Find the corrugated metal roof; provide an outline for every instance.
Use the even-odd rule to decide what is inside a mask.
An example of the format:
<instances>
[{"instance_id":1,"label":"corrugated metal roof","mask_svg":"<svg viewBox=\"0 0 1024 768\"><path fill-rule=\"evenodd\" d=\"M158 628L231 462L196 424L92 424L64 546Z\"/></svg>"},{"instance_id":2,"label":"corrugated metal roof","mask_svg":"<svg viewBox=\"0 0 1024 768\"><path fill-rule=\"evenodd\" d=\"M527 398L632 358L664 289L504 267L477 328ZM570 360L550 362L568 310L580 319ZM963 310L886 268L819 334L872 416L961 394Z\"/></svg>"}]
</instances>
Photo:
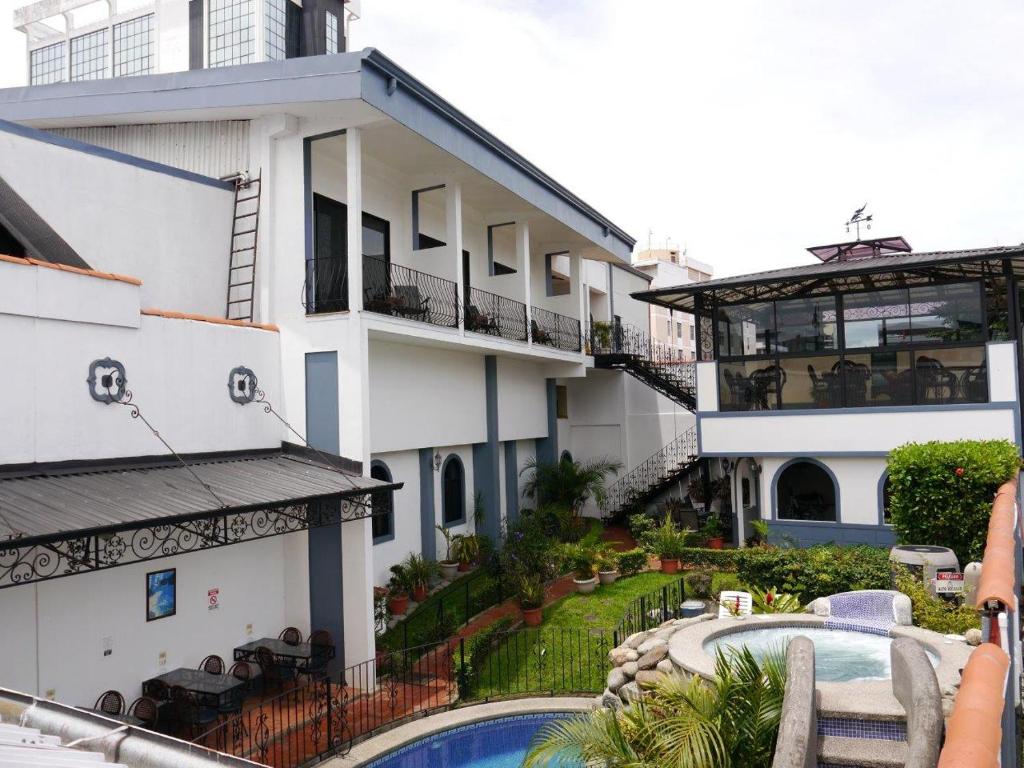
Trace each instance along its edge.
<instances>
[{"instance_id":1,"label":"corrugated metal roof","mask_svg":"<svg viewBox=\"0 0 1024 768\"><path fill-rule=\"evenodd\" d=\"M1003 258L1010 256L1024 256L1024 243L1022 245L948 251L888 254L874 258L849 261L816 263L706 281L634 293L635 298L665 305L673 304L677 309L692 306L692 298L699 294L712 293L717 290L742 287L748 285L778 282L794 282L799 280L908 270L925 266ZM687 300L685 305L675 303Z\"/></svg>"},{"instance_id":2,"label":"corrugated metal roof","mask_svg":"<svg viewBox=\"0 0 1024 768\"><path fill-rule=\"evenodd\" d=\"M295 455L276 454L188 461L188 470L181 463L72 471L52 471L0 479L0 536L41 537L88 530L127 527L239 509L278 505L292 501L333 495L352 496L387 487L401 486L355 475ZM226 509L193 477L192 471L227 505Z\"/></svg>"}]
</instances>

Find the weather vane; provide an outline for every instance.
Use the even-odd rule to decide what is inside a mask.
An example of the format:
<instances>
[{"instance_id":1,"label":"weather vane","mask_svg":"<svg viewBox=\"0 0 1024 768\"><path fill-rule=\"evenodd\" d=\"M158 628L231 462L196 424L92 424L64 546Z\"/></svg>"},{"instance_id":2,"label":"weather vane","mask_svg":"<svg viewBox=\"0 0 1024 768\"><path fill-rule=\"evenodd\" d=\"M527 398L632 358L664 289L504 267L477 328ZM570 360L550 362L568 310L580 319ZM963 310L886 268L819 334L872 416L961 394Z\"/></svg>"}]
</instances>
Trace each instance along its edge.
<instances>
[{"instance_id":1,"label":"weather vane","mask_svg":"<svg viewBox=\"0 0 1024 768\"><path fill-rule=\"evenodd\" d=\"M857 209L846 223L846 232L850 232L851 224L856 227L857 240L861 240L860 233L861 223L866 224L866 229L871 230L871 223L873 219L873 215L865 213L867 202L864 205Z\"/></svg>"}]
</instances>

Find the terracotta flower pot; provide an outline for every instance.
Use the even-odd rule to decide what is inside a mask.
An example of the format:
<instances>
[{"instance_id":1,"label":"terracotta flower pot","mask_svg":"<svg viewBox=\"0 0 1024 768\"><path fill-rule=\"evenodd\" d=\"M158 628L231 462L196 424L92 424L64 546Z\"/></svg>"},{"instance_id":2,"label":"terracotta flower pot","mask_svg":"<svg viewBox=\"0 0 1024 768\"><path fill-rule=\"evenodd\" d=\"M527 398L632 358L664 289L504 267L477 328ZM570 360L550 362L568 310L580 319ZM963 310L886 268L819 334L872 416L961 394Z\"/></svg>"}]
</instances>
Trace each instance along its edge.
<instances>
[{"instance_id":1,"label":"terracotta flower pot","mask_svg":"<svg viewBox=\"0 0 1024 768\"><path fill-rule=\"evenodd\" d=\"M394 616L399 616L404 615L408 608L409 600L408 595L391 596L388 601L388 611Z\"/></svg>"},{"instance_id":2,"label":"terracotta flower pot","mask_svg":"<svg viewBox=\"0 0 1024 768\"><path fill-rule=\"evenodd\" d=\"M426 585L419 584L414 587L413 592L413 598L417 603L421 603L426 600L428 592Z\"/></svg>"},{"instance_id":3,"label":"terracotta flower pot","mask_svg":"<svg viewBox=\"0 0 1024 768\"><path fill-rule=\"evenodd\" d=\"M578 592L584 594L592 593L596 589L598 582L596 577L592 577L585 580L581 580L574 578L573 580Z\"/></svg>"},{"instance_id":4,"label":"terracotta flower pot","mask_svg":"<svg viewBox=\"0 0 1024 768\"><path fill-rule=\"evenodd\" d=\"M442 579L446 581L452 580L459 569L459 563L454 561L450 562L443 561L439 563Z\"/></svg>"},{"instance_id":5,"label":"terracotta flower pot","mask_svg":"<svg viewBox=\"0 0 1024 768\"><path fill-rule=\"evenodd\" d=\"M522 608L523 620L526 625L533 627L541 625L543 618L543 608Z\"/></svg>"},{"instance_id":6,"label":"terracotta flower pot","mask_svg":"<svg viewBox=\"0 0 1024 768\"><path fill-rule=\"evenodd\" d=\"M719 550L723 549L724 541L724 537L715 537L707 539L707 546L712 549Z\"/></svg>"},{"instance_id":7,"label":"terracotta flower pot","mask_svg":"<svg viewBox=\"0 0 1024 768\"><path fill-rule=\"evenodd\" d=\"M609 585L614 583L620 575L616 569L611 571L600 571L598 575L599 579L601 585Z\"/></svg>"},{"instance_id":8,"label":"terracotta flower pot","mask_svg":"<svg viewBox=\"0 0 1024 768\"><path fill-rule=\"evenodd\" d=\"M680 561L677 559L663 559L661 561L661 572L667 574L674 574L679 572L680 568Z\"/></svg>"},{"instance_id":9,"label":"terracotta flower pot","mask_svg":"<svg viewBox=\"0 0 1024 768\"><path fill-rule=\"evenodd\" d=\"M471 567L471 562L459 562L458 567L458 572L468 572Z\"/></svg>"}]
</instances>

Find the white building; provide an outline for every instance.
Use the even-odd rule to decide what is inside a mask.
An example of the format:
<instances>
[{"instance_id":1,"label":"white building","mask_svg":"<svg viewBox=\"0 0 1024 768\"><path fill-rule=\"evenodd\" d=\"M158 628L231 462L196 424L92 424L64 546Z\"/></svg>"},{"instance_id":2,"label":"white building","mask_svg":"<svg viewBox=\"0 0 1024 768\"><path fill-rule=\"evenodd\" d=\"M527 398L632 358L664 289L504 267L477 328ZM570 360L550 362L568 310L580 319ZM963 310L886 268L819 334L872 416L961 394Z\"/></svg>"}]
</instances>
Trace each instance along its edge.
<instances>
[{"instance_id":1,"label":"white building","mask_svg":"<svg viewBox=\"0 0 1024 768\"><path fill-rule=\"evenodd\" d=\"M789 536L803 543L830 541L887 544L893 540L885 508L886 457L893 448L912 441L1005 438L1021 446L1020 377L1020 278L1024 271L1024 246L913 254L902 237L810 248L823 263L658 289L638 295L654 304L692 315L697 325L697 427L700 455L719 474L729 474L738 541L749 535L752 518L767 520L774 536Z\"/></svg>"},{"instance_id":2,"label":"white building","mask_svg":"<svg viewBox=\"0 0 1024 768\"><path fill-rule=\"evenodd\" d=\"M651 289L657 289L710 280L714 269L708 264L697 260L676 247L652 248L634 253L632 262L634 267L651 277ZM652 304L650 308L649 326L652 338L658 342L680 351L684 359L696 360L696 331L690 315L676 312L672 309Z\"/></svg>"},{"instance_id":3,"label":"white building","mask_svg":"<svg viewBox=\"0 0 1024 768\"><path fill-rule=\"evenodd\" d=\"M109 686L131 693L148 677L276 632L283 626L330 630L339 641L337 665L362 662L375 654L371 591L410 551L436 557L444 542L434 526L499 535L501 523L524 507L521 472L529 459L612 457L630 469L692 428L692 385L593 343L587 325L645 324L648 307L629 295L648 288L650 280L627 264L634 241L619 228L377 51L128 78L0 91L0 135L0 223L9 257L0 262L0 335L16 339L16 369L30 372L31 384L8 376L0 410L0 511L6 498L21 511L6 522L7 535L66 548L79 540L104 549L108 533L154 527L168 514L158 489L170 483L191 503L174 514L214 521L228 509L301 507L294 530L230 545L203 528L189 555L147 551L132 565L62 554L67 579L45 571L41 550L18 546L17 564L0 559L0 636L0 684L82 705ZM94 361L99 382L116 371L122 363L135 402L160 438L122 408L90 398L85 382ZM146 623L140 595L147 572L176 568L177 615ZM102 475L117 504L76 501L82 474ZM373 496L391 514L367 518L356 501L374 486L367 476L396 485ZM239 382L256 377L273 414L240 396ZM122 465L146 458L127 494L116 491ZM32 504L13 503L27 481L41 489ZM53 514L54 522L29 534L28 520ZM323 514L322 497L341 507L343 520ZM325 455L300 450L303 438ZM71 501L49 501L47 487Z\"/></svg>"},{"instance_id":4,"label":"white building","mask_svg":"<svg viewBox=\"0 0 1024 768\"><path fill-rule=\"evenodd\" d=\"M350 23L359 17L360 0L38 0L15 9L14 27L26 34L29 84L36 85L142 75L279 60L292 57L338 53L347 50Z\"/></svg>"}]
</instances>

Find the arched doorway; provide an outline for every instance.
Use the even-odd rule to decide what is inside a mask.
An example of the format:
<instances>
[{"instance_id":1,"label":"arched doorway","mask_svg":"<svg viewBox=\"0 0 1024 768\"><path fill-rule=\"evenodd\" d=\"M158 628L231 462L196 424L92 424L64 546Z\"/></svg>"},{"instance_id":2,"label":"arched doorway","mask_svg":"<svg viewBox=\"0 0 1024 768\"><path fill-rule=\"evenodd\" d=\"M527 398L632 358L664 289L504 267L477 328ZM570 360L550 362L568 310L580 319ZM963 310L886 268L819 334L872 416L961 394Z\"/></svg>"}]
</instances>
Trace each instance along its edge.
<instances>
[{"instance_id":1,"label":"arched doorway","mask_svg":"<svg viewBox=\"0 0 1024 768\"><path fill-rule=\"evenodd\" d=\"M787 520L817 522L835 522L839 521L838 488L833 475L823 464L811 459L796 459L782 466L776 476L774 488L775 517L780 520Z\"/></svg>"}]
</instances>

